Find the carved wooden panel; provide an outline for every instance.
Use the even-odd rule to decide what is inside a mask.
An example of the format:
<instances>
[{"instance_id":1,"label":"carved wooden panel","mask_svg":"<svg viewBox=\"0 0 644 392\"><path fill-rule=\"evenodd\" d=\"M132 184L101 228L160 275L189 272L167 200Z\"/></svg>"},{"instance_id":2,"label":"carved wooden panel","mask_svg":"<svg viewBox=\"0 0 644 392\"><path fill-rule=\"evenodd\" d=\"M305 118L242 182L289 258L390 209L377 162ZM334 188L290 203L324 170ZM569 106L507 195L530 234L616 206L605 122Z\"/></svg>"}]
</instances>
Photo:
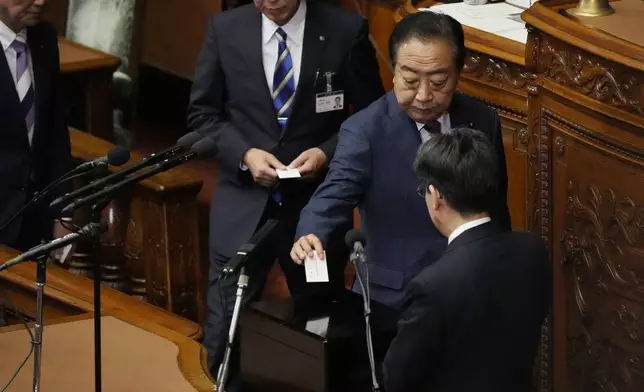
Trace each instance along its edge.
<instances>
[{"instance_id":1,"label":"carved wooden panel","mask_svg":"<svg viewBox=\"0 0 644 392\"><path fill-rule=\"evenodd\" d=\"M527 227L526 216L526 195L527 161L526 154L529 136L528 138L527 118L520 113L497 107L497 111L501 118L503 141L506 158L508 181L508 206L510 211L512 227L515 230L525 230Z\"/></svg>"},{"instance_id":2,"label":"carved wooden panel","mask_svg":"<svg viewBox=\"0 0 644 392\"><path fill-rule=\"evenodd\" d=\"M490 87L501 89L522 96L527 96L526 88L530 83L534 76L523 67L482 53L469 50L465 60L465 64L462 72L461 77L475 80Z\"/></svg>"},{"instance_id":3,"label":"carved wooden panel","mask_svg":"<svg viewBox=\"0 0 644 392\"><path fill-rule=\"evenodd\" d=\"M552 326L553 356L553 391L614 392L632 392L644 390L644 191L644 154L626 151L615 147L607 151L608 145L592 135L597 133L546 108L542 108L540 118L541 143L540 154L543 161L541 176L550 177L541 184L540 190L546 200L542 208L543 229L551 227L549 238L552 249L555 288L554 293Z\"/></svg>"},{"instance_id":4,"label":"carved wooden panel","mask_svg":"<svg viewBox=\"0 0 644 392\"><path fill-rule=\"evenodd\" d=\"M603 103L632 114L644 116L644 73L634 73L633 70L619 64L614 63L571 46L547 35L542 35L538 46L537 67L538 74L554 82L571 90Z\"/></svg>"}]
</instances>

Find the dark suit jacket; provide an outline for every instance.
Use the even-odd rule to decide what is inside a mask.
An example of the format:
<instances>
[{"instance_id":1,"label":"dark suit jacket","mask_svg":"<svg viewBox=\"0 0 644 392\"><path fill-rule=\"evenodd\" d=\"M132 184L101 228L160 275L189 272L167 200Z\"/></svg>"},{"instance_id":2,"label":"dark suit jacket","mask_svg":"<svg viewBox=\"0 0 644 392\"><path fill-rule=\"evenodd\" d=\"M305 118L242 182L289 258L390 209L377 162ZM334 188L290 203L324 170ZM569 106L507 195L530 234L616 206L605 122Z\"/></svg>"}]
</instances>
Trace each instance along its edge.
<instances>
[{"instance_id":1,"label":"dark suit jacket","mask_svg":"<svg viewBox=\"0 0 644 392\"><path fill-rule=\"evenodd\" d=\"M342 126L337 149L327 177L302 212L296 237L314 232L325 243L332 230L346 221L348 214L358 205L360 214L360 227L367 237L366 251L368 259L372 299L398 308L407 283L423 268L437 260L446 247L447 241L434 226L428 214L424 199L417 194L418 180L413 170L413 162L420 142L417 127L398 104L394 94L390 92L366 109L348 119ZM469 126L485 133L493 143L498 153L500 169L499 182L502 196L491 218L506 230L511 227L506 197L507 187L506 165L499 118L495 111L480 101L457 93L453 98L449 114L452 127Z\"/></svg>"},{"instance_id":2,"label":"dark suit jacket","mask_svg":"<svg viewBox=\"0 0 644 392\"><path fill-rule=\"evenodd\" d=\"M530 392L532 373L542 323L549 308L551 284L551 277L546 247L537 235L525 232L502 232L491 222L467 230L456 237L439 260L422 271L409 285L397 334L390 346L384 362L384 383L386 392L412 392L416 391L449 392L475 391L486 392Z\"/></svg>"},{"instance_id":3,"label":"dark suit jacket","mask_svg":"<svg viewBox=\"0 0 644 392\"><path fill-rule=\"evenodd\" d=\"M291 115L283 134L279 127L263 68L262 51L261 13L251 4L215 15L210 21L206 39L198 58L188 113L188 123L192 130L214 136L217 142L220 171L211 204L211 248L228 257L253 234L269 197L269 190L253 183L250 172L238 169L246 150L254 147L271 152L286 166L302 152L312 147L320 147L330 159L335 151L338 131L342 122L347 118L349 103L359 111L384 94L374 50L368 38L368 24L361 17L330 5L308 0L307 7L301 69ZM345 110L316 114L315 94L324 91L325 82L320 76L326 72L334 72L333 89L345 91ZM320 181L309 182L288 180L282 183L286 188L284 206L293 209L293 222Z\"/></svg>"},{"instance_id":4,"label":"dark suit jacket","mask_svg":"<svg viewBox=\"0 0 644 392\"><path fill-rule=\"evenodd\" d=\"M50 24L41 23L28 29L27 35L34 75L36 115L35 126L31 148L24 118L20 113L18 96L12 76L4 54L0 55L0 132L0 226L20 209L33 196L27 192L41 189L71 169L70 142L66 118L62 103L57 33ZM0 243L13 244L22 228L22 215L0 233ZM60 187L51 196L58 197L69 189ZM47 211L48 200L44 200L40 205L45 216ZM43 217L43 223L45 228L51 220ZM29 230L39 229L30 226Z\"/></svg>"}]
</instances>

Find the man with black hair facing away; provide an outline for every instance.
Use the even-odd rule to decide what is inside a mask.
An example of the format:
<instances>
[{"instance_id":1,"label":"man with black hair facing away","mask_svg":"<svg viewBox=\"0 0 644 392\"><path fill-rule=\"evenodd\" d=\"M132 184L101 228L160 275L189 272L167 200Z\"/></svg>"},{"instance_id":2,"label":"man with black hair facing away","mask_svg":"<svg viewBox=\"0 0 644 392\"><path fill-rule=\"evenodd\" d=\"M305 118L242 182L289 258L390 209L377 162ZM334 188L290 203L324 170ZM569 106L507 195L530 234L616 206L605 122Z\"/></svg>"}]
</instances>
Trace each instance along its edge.
<instances>
[{"instance_id":1,"label":"man with black hair facing away","mask_svg":"<svg viewBox=\"0 0 644 392\"><path fill-rule=\"evenodd\" d=\"M481 132L461 127L447 134L437 135L423 144L417 154L414 167L421 184L418 188L434 225L448 240L447 249L436 262L422 270L410 283L407 289L397 334L390 346L383 367L385 390L389 392L431 391L436 392L530 392L532 371L542 323L550 306L551 278L547 250L540 237L532 233L502 231L490 218L489 212L498 198L498 165L494 147Z\"/></svg>"}]
</instances>

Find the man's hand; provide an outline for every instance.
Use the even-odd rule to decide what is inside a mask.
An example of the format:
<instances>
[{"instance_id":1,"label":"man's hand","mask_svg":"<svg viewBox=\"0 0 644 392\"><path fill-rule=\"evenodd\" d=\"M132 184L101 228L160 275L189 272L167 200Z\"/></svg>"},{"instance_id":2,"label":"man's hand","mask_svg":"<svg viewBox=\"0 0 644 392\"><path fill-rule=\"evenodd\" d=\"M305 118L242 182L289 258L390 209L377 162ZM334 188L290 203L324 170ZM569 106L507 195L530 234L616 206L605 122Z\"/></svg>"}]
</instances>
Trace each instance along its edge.
<instances>
[{"instance_id":1,"label":"man's hand","mask_svg":"<svg viewBox=\"0 0 644 392\"><path fill-rule=\"evenodd\" d=\"M321 257L324 253L324 249L322 244L320 240L316 235L312 234L307 235L302 237L293 245L290 255L293 261L298 264L302 264L307 256L312 258L314 256L314 252L318 254Z\"/></svg>"},{"instance_id":2,"label":"man's hand","mask_svg":"<svg viewBox=\"0 0 644 392\"><path fill-rule=\"evenodd\" d=\"M51 255L53 259L62 264L63 264L73 255L75 248L74 244L70 244L62 248L55 250ZM61 221L56 220L54 224L53 233L54 239L60 238L68 234L72 233L72 231L66 228ZM69 222L66 226L71 226L73 222Z\"/></svg>"},{"instance_id":3,"label":"man's hand","mask_svg":"<svg viewBox=\"0 0 644 392\"><path fill-rule=\"evenodd\" d=\"M281 170L286 170L286 166L279 161L275 156L265 151L254 148L249 149L243 157L243 164L247 166L249 169L255 182L266 187L271 187L276 184L278 179L276 169Z\"/></svg>"},{"instance_id":4,"label":"man's hand","mask_svg":"<svg viewBox=\"0 0 644 392\"><path fill-rule=\"evenodd\" d=\"M313 175L317 173L326 166L328 160L326 154L319 148L315 147L302 152L289 166L290 168L298 170L302 176Z\"/></svg>"}]
</instances>

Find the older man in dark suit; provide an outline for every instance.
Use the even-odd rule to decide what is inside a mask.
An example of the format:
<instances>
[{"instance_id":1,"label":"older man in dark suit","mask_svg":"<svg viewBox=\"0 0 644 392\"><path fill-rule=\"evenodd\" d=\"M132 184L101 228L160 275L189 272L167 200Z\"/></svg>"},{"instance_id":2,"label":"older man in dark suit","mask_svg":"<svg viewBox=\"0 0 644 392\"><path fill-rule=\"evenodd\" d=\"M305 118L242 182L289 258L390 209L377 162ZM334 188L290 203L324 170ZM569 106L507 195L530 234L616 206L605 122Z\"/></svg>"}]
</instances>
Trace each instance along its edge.
<instances>
[{"instance_id":1,"label":"older man in dark suit","mask_svg":"<svg viewBox=\"0 0 644 392\"><path fill-rule=\"evenodd\" d=\"M279 259L292 295L330 288L342 289L344 285L343 272L348 253L340 241L330 242L329 285L306 282L303 269L291 262L289 253L300 212L320 182L335 151L339 127L353 109L359 111L384 94L374 50L368 38L368 24L357 15L321 2L300 0L257 0L254 5L247 5L214 16L210 22L206 39L197 62L188 115L189 128L216 139L218 148L219 178L212 197L210 233L211 267L207 301L209 310L205 327L205 345L208 350L210 370L214 377L222 358L235 296L236 278L219 279L222 267L268 218L279 219L280 225L269 248L247 266L250 280L246 299L253 300L260 294L267 274L275 259ZM278 179L277 171L288 167L297 171L301 178ZM340 240L348 225L338 230ZM352 211L346 211L348 223Z\"/></svg>"},{"instance_id":2,"label":"older man in dark suit","mask_svg":"<svg viewBox=\"0 0 644 392\"><path fill-rule=\"evenodd\" d=\"M4 53L0 58L0 145L0 228L31 199L34 193L42 189L71 169L70 139L61 100L59 77L59 57L56 31L48 24L40 23L39 16L46 0L0 0L0 43ZM0 243L24 250L38 244L42 238L52 234L52 218L46 208L47 202L28 209L0 232ZM67 232L58 222L54 228L56 237ZM57 192L65 192L64 188L57 188Z\"/></svg>"},{"instance_id":3,"label":"older man in dark suit","mask_svg":"<svg viewBox=\"0 0 644 392\"><path fill-rule=\"evenodd\" d=\"M321 252L327 246L330 234L338 227L346 224L348 212L359 206L362 229L368 238L366 251L367 255L372 299L395 307L400 306L406 284L424 267L434 262L446 248L447 240L427 218L424 203L416 197L417 179L412 170L413 159L422 141L437 133L447 133L452 127L469 126L482 130L495 147L499 166L498 181L500 192L491 218L503 229L510 230L510 219L507 204L507 177L500 122L496 112L483 103L455 92L465 53L463 29L457 21L446 15L429 12L419 12L403 18L396 26L390 38L389 47L391 57L395 63L394 90L345 122L340 131L338 146L326 178L302 212L291 257L300 264L308 253Z\"/></svg>"},{"instance_id":4,"label":"older man in dark suit","mask_svg":"<svg viewBox=\"0 0 644 392\"><path fill-rule=\"evenodd\" d=\"M408 286L397 334L390 346L383 366L386 392L413 392L417 391L450 392L473 391L496 392L527 392L531 390L532 371L543 321L549 308L552 283L547 250L541 238L533 233L503 231L490 217L489 212L494 206L498 197L498 161L494 147L482 133L469 129L455 129L452 134L438 135L423 144L416 159L415 168L421 183L419 189L434 226L448 239L448 247L438 261L422 270Z\"/></svg>"}]
</instances>

